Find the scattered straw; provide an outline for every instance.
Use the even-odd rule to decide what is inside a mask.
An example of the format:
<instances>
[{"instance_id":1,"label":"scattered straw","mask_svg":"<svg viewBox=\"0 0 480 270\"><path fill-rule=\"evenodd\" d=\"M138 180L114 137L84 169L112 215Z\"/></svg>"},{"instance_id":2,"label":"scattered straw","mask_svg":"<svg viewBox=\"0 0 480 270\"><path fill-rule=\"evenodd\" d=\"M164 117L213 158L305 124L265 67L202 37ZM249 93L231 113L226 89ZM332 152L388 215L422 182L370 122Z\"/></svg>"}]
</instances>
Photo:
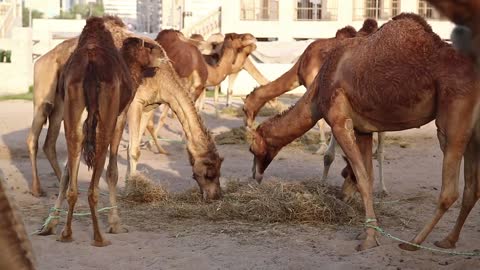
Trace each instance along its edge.
<instances>
[{"instance_id":1,"label":"scattered straw","mask_svg":"<svg viewBox=\"0 0 480 270\"><path fill-rule=\"evenodd\" d=\"M127 178L124 192L123 197L126 200L141 203L145 202L146 203L164 201L168 199L168 194L164 187L156 184L143 175L139 173L134 175Z\"/></svg>"},{"instance_id":2,"label":"scattered straw","mask_svg":"<svg viewBox=\"0 0 480 270\"><path fill-rule=\"evenodd\" d=\"M156 216L161 215L171 218L190 219L203 219L215 221L228 220L238 220L251 222L274 223L300 223L333 225L358 223L363 215L361 209L360 204L352 206L337 198L338 190L313 181L298 183L292 183L270 182L259 185L235 181L229 181L223 191L223 199L205 204L196 188L182 193L167 195L149 208L150 215L154 211Z\"/></svg>"}]
</instances>

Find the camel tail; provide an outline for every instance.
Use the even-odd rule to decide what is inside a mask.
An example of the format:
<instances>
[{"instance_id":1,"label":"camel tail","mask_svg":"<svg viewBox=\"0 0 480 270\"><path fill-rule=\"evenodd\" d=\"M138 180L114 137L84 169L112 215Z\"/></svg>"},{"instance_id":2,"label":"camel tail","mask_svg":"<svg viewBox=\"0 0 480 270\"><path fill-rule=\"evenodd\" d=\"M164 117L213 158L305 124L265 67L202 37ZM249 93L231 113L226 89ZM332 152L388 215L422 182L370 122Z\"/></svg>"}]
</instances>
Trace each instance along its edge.
<instances>
[{"instance_id":1,"label":"camel tail","mask_svg":"<svg viewBox=\"0 0 480 270\"><path fill-rule=\"evenodd\" d=\"M86 163L89 169L92 168L95 160L96 146L96 129L98 121L99 116L98 103L98 95L99 81L97 75L98 71L97 71L94 63L90 62L87 65L85 76L83 82L83 87L86 107L87 109L87 118L84 123L83 128L84 137L83 146L83 156Z\"/></svg>"}]
</instances>

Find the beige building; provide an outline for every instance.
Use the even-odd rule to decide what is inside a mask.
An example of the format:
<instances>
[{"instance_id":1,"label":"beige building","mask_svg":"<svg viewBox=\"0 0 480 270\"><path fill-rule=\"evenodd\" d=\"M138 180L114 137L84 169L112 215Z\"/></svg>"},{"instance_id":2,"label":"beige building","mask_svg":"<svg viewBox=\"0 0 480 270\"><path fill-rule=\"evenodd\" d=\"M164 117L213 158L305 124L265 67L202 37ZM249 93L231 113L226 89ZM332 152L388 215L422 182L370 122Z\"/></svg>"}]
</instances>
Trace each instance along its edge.
<instances>
[{"instance_id":1,"label":"beige building","mask_svg":"<svg viewBox=\"0 0 480 270\"><path fill-rule=\"evenodd\" d=\"M448 39L453 26L449 21L442 19L432 7L423 0L222 0L222 32L250 32L261 40L275 40L286 41L330 37L334 35L337 29L350 25L359 28L365 18L373 18L378 20L380 25L392 17L402 12L411 12L419 14L426 18L436 32L444 39Z\"/></svg>"}]
</instances>

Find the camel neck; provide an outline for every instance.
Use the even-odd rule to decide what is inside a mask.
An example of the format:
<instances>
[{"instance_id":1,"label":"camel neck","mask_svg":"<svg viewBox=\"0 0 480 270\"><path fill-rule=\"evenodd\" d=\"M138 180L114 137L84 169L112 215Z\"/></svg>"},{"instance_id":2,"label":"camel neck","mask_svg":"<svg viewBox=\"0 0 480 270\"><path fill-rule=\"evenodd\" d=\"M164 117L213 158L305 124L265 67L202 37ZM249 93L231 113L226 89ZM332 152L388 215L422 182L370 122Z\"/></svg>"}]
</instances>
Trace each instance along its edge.
<instances>
[{"instance_id":1,"label":"camel neck","mask_svg":"<svg viewBox=\"0 0 480 270\"><path fill-rule=\"evenodd\" d=\"M290 143L301 136L315 125L317 121L321 119L318 114L311 111L317 108L313 104L313 91L307 91L302 98L297 101L297 103L286 111L262 123L257 130L262 136L269 146L275 148L281 148Z\"/></svg>"},{"instance_id":2,"label":"camel neck","mask_svg":"<svg viewBox=\"0 0 480 270\"><path fill-rule=\"evenodd\" d=\"M183 85L170 64L171 63L166 63L159 69L162 71L157 71L157 74L161 74L160 80L165 87L162 88L161 94L161 98L175 113L184 130L187 140L187 149L189 153L191 163L198 158L210 157L211 158L219 158L215 144L210 134L199 116L189 95L188 90Z\"/></svg>"},{"instance_id":3,"label":"camel neck","mask_svg":"<svg viewBox=\"0 0 480 270\"><path fill-rule=\"evenodd\" d=\"M236 54L235 50L230 47L226 47L224 52L217 66L211 66L207 64L208 76L207 81L205 86L215 86L221 83L225 79L227 75L231 74L233 65L233 61L235 60Z\"/></svg>"}]
</instances>

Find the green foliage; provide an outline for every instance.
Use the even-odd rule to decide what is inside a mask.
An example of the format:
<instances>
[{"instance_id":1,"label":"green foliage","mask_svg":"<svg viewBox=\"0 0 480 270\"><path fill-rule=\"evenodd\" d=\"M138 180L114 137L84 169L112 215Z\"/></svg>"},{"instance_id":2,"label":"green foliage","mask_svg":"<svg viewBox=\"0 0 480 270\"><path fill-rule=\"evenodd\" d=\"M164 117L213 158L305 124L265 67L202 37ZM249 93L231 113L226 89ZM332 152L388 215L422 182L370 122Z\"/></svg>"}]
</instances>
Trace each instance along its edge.
<instances>
[{"instance_id":1,"label":"green foliage","mask_svg":"<svg viewBox=\"0 0 480 270\"><path fill-rule=\"evenodd\" d=\"M76 14L80 14L82 19L85 19L91 16L102 16L104 13L104 9L103 4L94 4L92 3L88 5L82 5L78 4L72 7L71 11L61 13L60 15L55 17L57 19L75 19L76 15Z\"/></svg>"},{"instance_id":2,"label":"green foliage","mask_svg":"<svg viewBox=\"0 0 480 270\"><path fill-rule=\"evenodd\" d=\"M28 8L24 7L22 7L22 26L24 27L28 27L29 25L29 19L30 13L29 15L30 10ZM32 9L32 20L35 19L41 18L43 17L43 13L39 11L34 9L33 11Z\"/></svg>"}]
</instances>

